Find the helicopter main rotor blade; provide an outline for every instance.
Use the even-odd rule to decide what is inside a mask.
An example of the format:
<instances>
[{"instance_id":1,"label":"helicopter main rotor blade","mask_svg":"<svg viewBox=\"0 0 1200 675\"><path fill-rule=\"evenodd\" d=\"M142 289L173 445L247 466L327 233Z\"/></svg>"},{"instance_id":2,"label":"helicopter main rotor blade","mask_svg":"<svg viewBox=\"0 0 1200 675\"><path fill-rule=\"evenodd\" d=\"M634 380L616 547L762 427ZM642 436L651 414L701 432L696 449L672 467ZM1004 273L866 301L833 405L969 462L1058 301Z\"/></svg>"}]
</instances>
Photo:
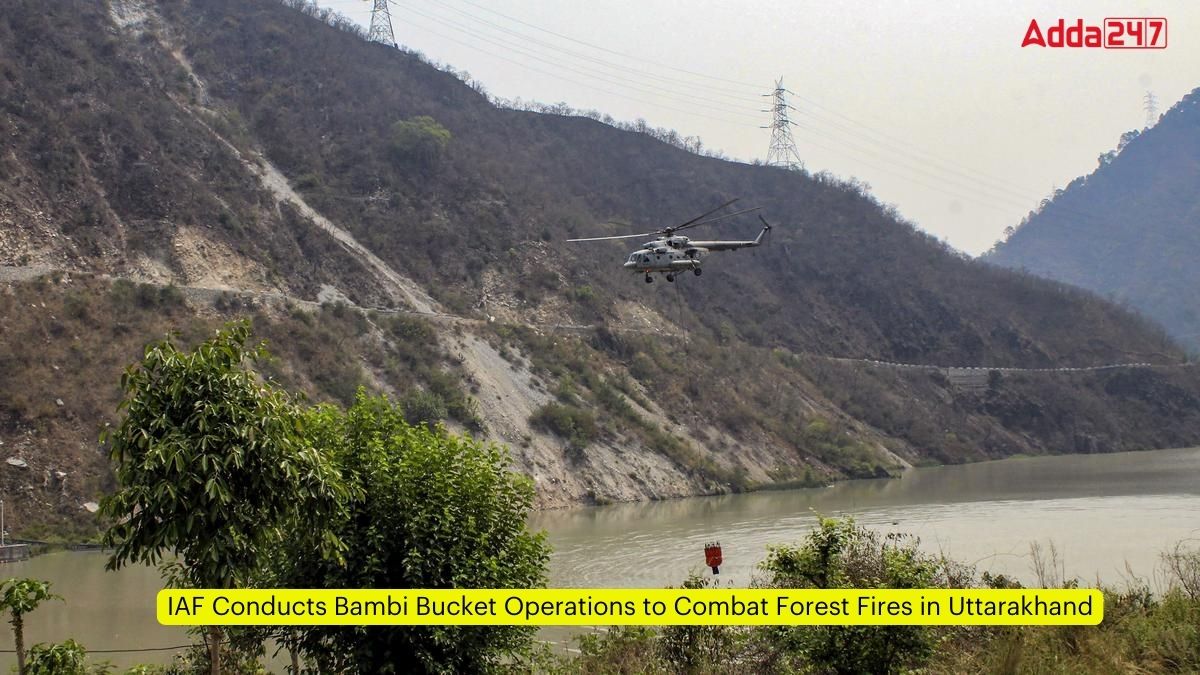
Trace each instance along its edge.
<instances>
[{"instance_id":1,"label":"helicopter main rotor blade","mask_svg":"<svg viewBox=\"0 0 1200 675\"><path fill-rule=\"evenodd\" d=\"M740 198L734 198L709 211L686 222L671 228L665 228L664 231L669 230L674 231L692 225L705 218L738 201Z\"/></svg>"},{"instance_id":2,"label":"helicopter main rotor blade","mask_svg":"<svg viewBox=\"0 0 1200 675\"><path fill-rule=\"evenodd\" d=\"M730 213L697 222L692 223L689 225L676 227L675 232L683 229L711 223L724 219L743 214L760 210L763 207L759 206Z\"/></svg>"},{"instance_id":3,"label":"helicopter main rotor blade","mask_svg":"<svg viewBox=\"0 0 1200 675\"><path fill-rule=\"evenodd\" d=\"M592 241L611 240L653 236L660 234L657 232L652 232L648 233L634 234L600 237L584 238L568 239L567 242L581 242Z\"/></svg>"}]
</instances>

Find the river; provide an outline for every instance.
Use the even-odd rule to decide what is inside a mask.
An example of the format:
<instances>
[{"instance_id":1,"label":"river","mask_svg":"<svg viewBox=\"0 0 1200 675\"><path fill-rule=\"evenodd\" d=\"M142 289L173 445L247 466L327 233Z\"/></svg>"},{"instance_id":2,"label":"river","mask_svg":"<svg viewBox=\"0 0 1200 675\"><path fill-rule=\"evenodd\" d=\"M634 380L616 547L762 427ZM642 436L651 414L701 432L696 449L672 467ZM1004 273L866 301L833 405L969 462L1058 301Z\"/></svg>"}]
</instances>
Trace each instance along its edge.
<instances>
[{"instance_id":1,"label":"river","mask_svg":"<svg viewBox=\"0 0 1200 675\"><path fill-rule=\"evenodd\" d=\"M543 512L531 517L531 526L546 530L554 551L549 569L552 587L660 587L679 584L692 571L708 574L703 558L704 542L720 540L725 555L719 582L739 586L747 584L770 544L798 542L813 525L817 514L851 516L872 529L916 534L924 549L1034 583L1030 543L1056 547L1067 578L1076 577L1085 583L1121 584L1132 573L1155 584L1160 553L1179 540L1200 538L1200 448L1132 453L1021 458L959 466L912 469L901 479L844 482L827 488L767 492ZM50 580L65 602L51 602L27 616L26 644L73 637L92 650L165 647L187 643L183 630L159 626L154 620L153 597L160 586L156 572L145 567L105 573L103 554L63 552L0 567L3 576L30 576ZM170 651L95 655L121 665L168 660ZM12 650L11 635L4 631L0 649ZM2 654L0 668L8 669L13 655ZM564 632L555 628L549 637L560 639Z\"/></svg>"}]
</instances>

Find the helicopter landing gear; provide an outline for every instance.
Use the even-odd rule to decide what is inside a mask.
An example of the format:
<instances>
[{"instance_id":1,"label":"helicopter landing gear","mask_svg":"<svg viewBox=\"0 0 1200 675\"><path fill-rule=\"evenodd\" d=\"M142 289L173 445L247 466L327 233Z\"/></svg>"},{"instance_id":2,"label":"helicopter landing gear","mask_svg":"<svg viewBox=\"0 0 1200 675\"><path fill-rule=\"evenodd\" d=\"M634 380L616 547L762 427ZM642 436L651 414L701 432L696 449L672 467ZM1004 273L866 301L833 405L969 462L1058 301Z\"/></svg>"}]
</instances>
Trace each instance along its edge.
<instances>
[{"instance_id":1,"label":"helicopter landing gear","mask_svg":"<svg viewBox=\"0 0 1200 675\"><path fill-rule=\"evenodd\" d=\"M702 273L702 269L700 268L694 268L694 274L699 277Z\"/></svg>"},{"instance_id":2,"label":"helicopter landing gear","mask_svg":"<svg viewBox=\"0 0 1200 675\"><path fill-rule=\"evenodd\" d=\"M652 283L653 279L651 275L647 274L645 277L645 282L648 283Z\"/></svg>"},{"instance_id":3,"label":"helicopter landing gear","mask_svg":"<svg viewBox=\"0 0 1200 675\"><path fill-rule=\"evenodd\" d=\"M667 282L672 282L674 281L674 275L669 274L665 276Z\"/></svg>"}]
</instances>

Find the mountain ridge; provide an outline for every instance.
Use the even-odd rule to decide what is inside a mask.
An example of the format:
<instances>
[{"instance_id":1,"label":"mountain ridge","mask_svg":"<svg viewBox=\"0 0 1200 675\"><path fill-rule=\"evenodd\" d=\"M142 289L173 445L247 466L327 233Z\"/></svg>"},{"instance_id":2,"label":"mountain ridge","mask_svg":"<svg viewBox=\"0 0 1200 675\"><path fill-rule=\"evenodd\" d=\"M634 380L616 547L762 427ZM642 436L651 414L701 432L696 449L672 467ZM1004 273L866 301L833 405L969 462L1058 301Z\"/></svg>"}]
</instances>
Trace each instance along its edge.
<instances>
[{"instance_id":1,"label":"mountain ridge","mask_svg":"<svg viewBox=\"0 0 1200 675\"><path fill-rule=\"evenodd\" d=\"M983 258L990 262L1089 288L1135 308L1165 326L1171 334L1194 349L1200 347L1200 307L1194 291L1200 281L1200 271L1194 263L1200 251L1200 198L1195 189L1200 177L1200 89L1194 90L1170 108L1153 127L1124 134L1117 149L1100 156L1096 171L1076 179L1035 212Z\"/></svg>"}]
</instances>

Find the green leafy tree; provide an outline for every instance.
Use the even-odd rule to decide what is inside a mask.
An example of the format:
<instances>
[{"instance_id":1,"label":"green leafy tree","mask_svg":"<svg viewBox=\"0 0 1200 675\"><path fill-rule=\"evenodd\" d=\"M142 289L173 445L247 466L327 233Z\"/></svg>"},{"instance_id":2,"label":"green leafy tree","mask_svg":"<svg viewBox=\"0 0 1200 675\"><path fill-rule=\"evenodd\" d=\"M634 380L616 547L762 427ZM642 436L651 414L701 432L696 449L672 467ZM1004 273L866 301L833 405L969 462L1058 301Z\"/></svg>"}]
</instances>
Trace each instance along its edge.
<instances>
[{"instance_id":1,"label":"green leafy tree","mask_svg":"<svg viewBox=\"0 0 1200 675\"><path fill-rule=\"evenodd\" d=\"M10 622L13 628L19 675L26 675L26 670L23 628L24 615L34 610L43 602L50 599L62 599L49 591L50 582L27 578L11 578L0 581L0 611L8 611L11 617Z\"/></svg>"},{"instance_id":2,"label":"green leafy tree","mask_svg":"<svg viewBox=\"0 0 1200 675\"><path fill-rule=\"evenodd\" d=\"M505 448L448 433L444 428L408 424L400 406L383 397L370 397L360 391L354 405L345 412L326 405L311 409L305 424L317 446L331 448L355 494L345 515L328 523L348 545L344 566L312 554L302 535L280 550L275 565L277 584L293 587L360 588L522 588L544 586L548 551L543 535L530 533L525 523L534 495L529 479L508 470L510 458ZM512 626L430 626L426 627L317 627L294 634L288 640L321 672L487 672L531 648L534 628Z\"/></svg>"},{"instance_id":3,"label":"green leafy tree","mask_svg":"<svg viewBox=\"0 0 1200 675\"><path fill-rule=\"evenodd\" d=\"M905 535L889 535L884 538L849 519L822 519L801 545L774 547L761 567L770 574L770 585L777 588L822 589L857 588L918 588L953 585L945 574L948 569L944 561L921 553L916 540ZM922 626L798 626L770 629L778 646L810 663L820 671L840 673L895 673L921 665L932 652L934 639L930 630Z\"/></svg>"},{"instance_id":4,"label":"green leafy tree","mask_svg":"<svg viewBox=\"0 0 1200 675\"><path fill-rule=\"evenodd\" d=\"M393 154L402 161L414 163L426 168L432 167L440 160L452 137L451 132L430 116L419 116L409 119L396 122L391 128L391 147Z\"/></svg>"},{"instance_id":5,"label":"green leafy tree","mask_svg":"<svg viewBox=\"0 0 1200 675\"><path fill-rule=\"evenodd\" d=\"M53 643L49 644L41 643L34 645L30 650L29 658L26 671L27 675L87 675L86 651L83 646L74 640L69 639L61 643Z\"/></svg>"},{"instance_id":6,"label":"green leafy tree","mask_svg":"<svg viewBox=\"0 0 1200 675\"><path fill-rule=\"evenodd\" d=\"M122 378L124 416L119 425L105 434L120 488L102 502L102 512L113 521L103 540L115 549L107 565L112 570L131 562L158 564L169 554L179 561L176 583L199 588L230 588L251 586L266 552L279 543L282 529L296 530L306 521L324 535L315 544L319 555L338 555L342 546L330 529L315 526L317 520L335 512L347 494L335 467L305 439L299 409L285 393L259 380L249 366L266 354L265 346L247 347L251 329L246 321L231 324L191 351L181 351L170 338L147 346L142 361L128 369ZM212 674L220 673L221 629L212 626L207 631Z\"/></svg>"}]
</instances>

